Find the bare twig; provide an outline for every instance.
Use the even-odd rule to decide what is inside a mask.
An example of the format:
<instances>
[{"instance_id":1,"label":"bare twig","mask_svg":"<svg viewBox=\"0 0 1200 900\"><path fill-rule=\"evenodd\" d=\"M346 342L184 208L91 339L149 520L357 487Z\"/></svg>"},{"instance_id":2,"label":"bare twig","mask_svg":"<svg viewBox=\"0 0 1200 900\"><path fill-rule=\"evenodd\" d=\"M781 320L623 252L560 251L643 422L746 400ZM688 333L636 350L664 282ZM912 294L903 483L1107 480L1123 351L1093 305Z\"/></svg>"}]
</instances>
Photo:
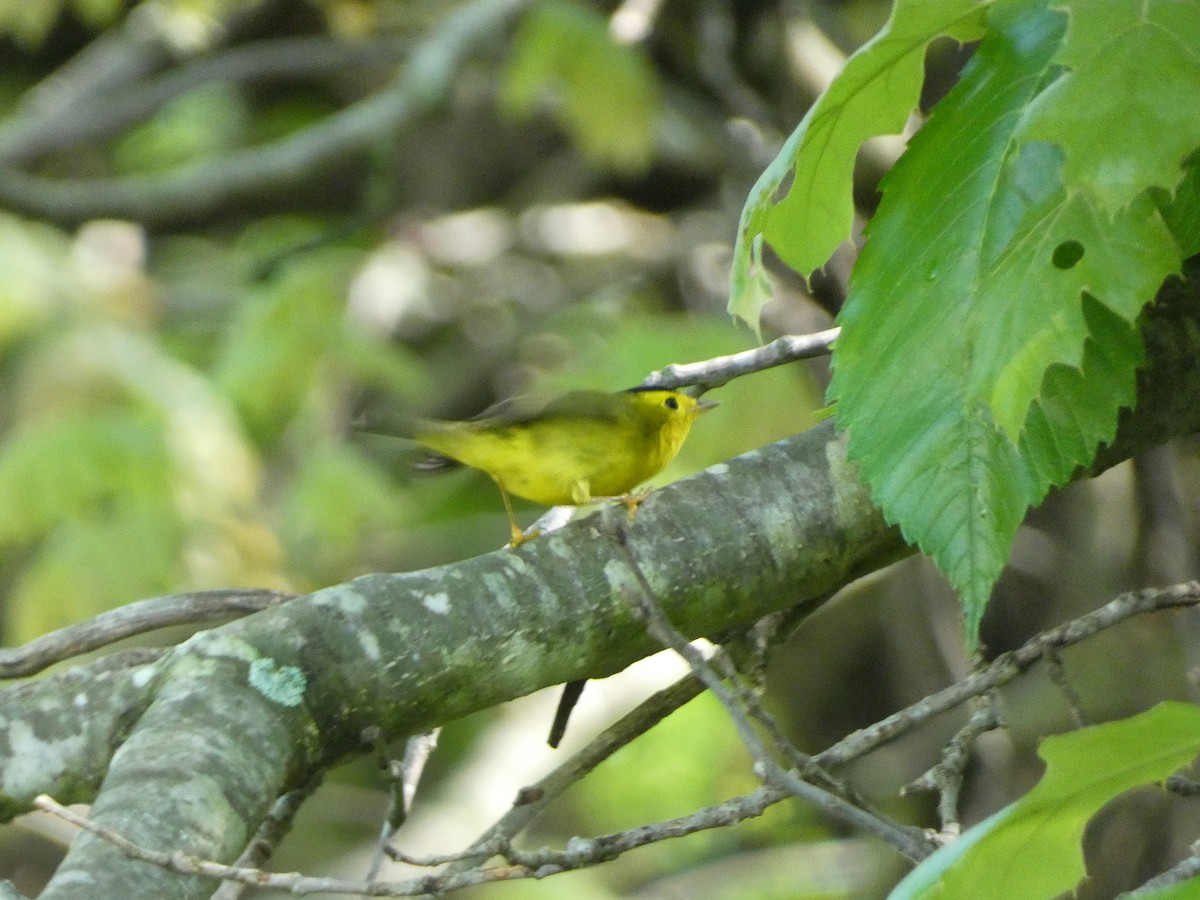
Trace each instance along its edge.
<instances>
[{"instance_id":1,"label":"bare twig","mask_svg":"<svg viewBox=\"0 0 1200 900\"><path fill-rule=\"evenodd\" d=\"M671 389L694 385L706 390L718 387L737 377L803 359L827 355L840 332L839 327L805 335L786 335L760 347L734 354L693 363L671 365L652 373L644 379L641 386Z\"/></svg>"},{"instance_id":2,"label":"bare twig","mask_svg":"<svg viewBox=\"0 0 1200 900\"><path fill-rule=\"evenodd\" d=\"M1077 727L1084 727L1089 723L1083 711L1082 698L1070 681L1065 669L1065 665L1057 648L1049 648L1045 654L1045 661L1049 678L1058 687L1064 698L1073 721Z\"/></svg>"},{"instance_id":3,"label":"bare twig","mask_svg":"<svg viewBox=\"0 0 1200 900\"><path fill-rule=\"evenodd\" d=\"M481 884L528 878L537 878L610 860L622 853L661 839L684 836L701 830L727 826L762 813L772 801L766 788L752 794L673 820L589 839L574 838L564 850L517 851L496 840L486 848L489 856L499 853L512 861L507 865L483 869L469 869L457 874L430 875L396 882L360 881L331 878L313 878L294 873L270 873L258 869L220 864L178 852L166 852L148 849L41 794L33 805L109 842L130 857L182 874L198 875L299 894L324 893L372 896L409 896L444 893ZM413 862L433 864L462 854L425 859L411 858Z\"/></svg>"},{"instance_id":4,"label":"bare twig","mask_svg":"<svg viewBox=\"0 0 1200 900\"><path fill-rule=\"evenodd\" d=\"M855 732L814 757L815 762L824 766L834 766L859 758L869 751L902 735L932 717L1011 681L1045 656L1048 650L1071 646L1136 615L1156 611L1192 607L1200 603L1200 582L1192 581L1162 589L1150 589L1122 594L1099 609L1038 635L1017 649L1003 654L989 664L956 683L868 727Z\"/></svg>"},{"instance_id":5,"label":"bare twig","mask_svg":"<svg viewBox=\"0 0 1200 900\"><path fill-rule=\"evenodd\" d=\"M477 843L462 850L441 854L411 855L389 844L385 849L386 855L391 859L414 867L429 868L476 859L485 861L493 856L505 854L510 846L508 840L498 837L484 843Z\"/></svg>"},{"instance_id":6,"label":"bare twig","mask_svg":"<svg viewBox=\"0 0 1200 900\"><path fill-rule=\"evenodd\" d=\"M551 803L610 756L703 692L705 686L693 675L688 675L666 688L657 692L595 738L573 756L537 782L522 789L512 807L477 839L468 850L475 851L447 869L449 875L481 864L498 851L492 849L499 842L506 845L509 840L519 833Z\"/></svg>"},{"instance_id":7,"label":"bare twig","mask_svg":"<svg viewBox=\"0 0 1200 900\"><path fill-rule=\"evenodd\" d=\"M1194 797L1200 796L1200 781L1177 773L1169 776L1166 780L1163 785L1166 790L1179 796Z\"/></svg>"},{"instance_id":8,"label":"bare twig","mask_svg":"<svg viewBox=\"0 0 1200 900\"><path fill-rule=\"evenodd\" d=\"M368 880L374 880L377 876L389 847L390 842L396 831L408 817L426 764L436 747L442 728L436 728L428 732L410 737L406 742L404 757L398 764L394 761L392 767L392 787L388 810L383 823L375 854L368 870Z\"/></svg>"},{"instance_id":9,"label":"bare twig","mask_svg":"<svg viewBox=\"0 0 1200 900\"><path fill-rule=\"evenodd\" d=\"M704 685L695 674L688 674L672 685L654 694L602 733L543 779L522 789L513 807L474 843L475 852L464 856L448 868L449 874L480 865L497 852L498 843L505 846L555 799L605 759L704 691ZM759 633L758 627L714 654L709 661L719 666L727 654L737 659L766 650L764 644L783 640L809 612L808 606L772 615L766 633ZM760 809L755 816L772 803L789 798L790 791L757 791L753 796L765 804L761 808L751 804L748 808Z\"/></svg>"},{"instance_id":10,"label":"bare twig","mask_svg":"<svg viewBox=\"0 0 1200 900\"><path fill-rule=\"evenodd\" d=\"M741 670L733 664L736 659L740 667L744 654L735 653L735 645L730 647L729 658L713 655L707 662L729 685L749 713L773 741L775 748L781 752L802 777L815 779L850 803L873 814L880 815L849 783L836 777L816 763L812 756L799 750L783 731L775 718L761 704L758 692L748 685ZM801 610L785 611L785 616L790 613L792 622L797 623L824 600L819 600ZM772 623L756 623L755 629L764 624L770 627L783 627L785 631L790 630L788 618ZM757 655L761 656L765 648L759 648Z\"/></svg>"},{"instance_id":11,"label":"bare twig","mask_svg":"<svg viewBox=\"0 0 1200 900\"><path fill-rule=\"evenodd\" d=\"M238 867L257 867L271 858L278 843L291 829L296 815L302 805L320 785L323 779L320 773L304 785L279 797L268 813L258 830L234 865ZM247 884L243 882L225 881L213 894L211 900L237 900L244 894Z\"/></svg>"},{"instance_id":12,"label":"bare twig","mask_svg":"<svg viewBox=\"0 0 1200 900\"><path fill-rule=\"evenodd\" d=\"M313 878L294 873L270 873L254 868L224 865L179 852L164 852L143 847L111 829L104 827L58 803L47 795L40 795L33 804L39 809L56 816L108 842L130 857L180 874L195 875L236 882L260 888L271 888L297 894L325 893L370 896L411 896L429 893L439 893L485 883L529 877L531 873L519 866L500 867L489 870L475 870L456 877L429 876L396 883L367 882L332 878Z\"/></svg>"},{"instance_id":13,"label":"bare twig","mask_svg":"<svg viewBox=\"0 0 1200 900\"><path fill-rule=\"evenodd\" d=\"M168 595L139 601L101 614L91 619L39 637L20 647L0 651L0 678L15 678L34 674L57 662L109 645L123 639L160 628L246 615L272 607L293 598L292 594L268 589L223 589Z\"/></svg>"},{"instance_id":14,"label":"bare twig","mask_svg":"<svg viewBox=\"0 0 1200 900\"><path fill-rule=\"evenodd\" d=\"M17 106L15 121L26 127L55 119L68 118L97 98L117 93L170 61L170 50L161 35L146 27L146 17L131 14L120 27L105 31L67 62L24 94Z\"/></svg>"},{"instance_id":15,"label":"bare twig","mask_svg":"<svg viewBox=\"0 0 1200 900\"><path fill-rule=\"evenodd\" d=\"M935 790L939 792L938 810L940 822L940 838L944 841L958 836L962 832L958 816L958 803L964 775L973 745L980 735L999 726L1001 722L994 695L990 692L983 697L975 699L975 708L967 722L951 739L943 750L940 762L901 790L903 795L922 790Z\"/></svg>"},{"instance_id":16,"label":"bare twig","mask_svg":"<svg viewBox=\"0 0 1200 900\"><path fill-rule=\"evenodd\" d=\"M417 789L428 760L437 746L441 728L436 728L426 733L410 738L406 743L405 755L402 764L401 795L401 808L394 822L396 826L402 823L411 811Z\"/></svg>"},{"instance_id":17,"label":"bare twig","mask_svg":"<svg viewBox=\"0 0 1200 900\"><path fill-rule=\"evenodd\" d=\"M547 740L547 745L553 749L557 749L565 734L570 715L582 694L588 679L576 679L564 685Z\"/></svg>"},{"instance_id":18,"label":"bare twig","mask_svg":"<svg viewBox=\"0 0 1200 900\"><path fill-rule=\"evenodd\" d=\"M395 882L365 881L309 877L294 873L269 873L259 869L219 864L182 853L150 850L42 795L36 799L35 806L93 834L117 847L128 856L182 874L199 875L252 886L281 890L300 895L322 893L396 897L446 893L481 884L545 876L606 862L641 846L710 829L729 826L762 814L770 805L791 795L787 789L763 787L751 794L698 810L688 816L592 838L573 838L563 851L546 848L532 851L516 850L499 838L461 853L426 857L409 857L396 851L388 851L397 858L414 865L431 866L462 858L477 851L506 858L506 865L424 876Z\"/></svg>"},{"instance_id":19,"label":"bare twig","mask_svg":"<svg viewBox=\"0 0 1200 900\"><path fill-rule=\"evenodd\" d=\"M505 855L512 862L528 868L539 877L611 860L630 850L663 840L685 836L705 830L732 825L762 814L771 805L792 795L787 788L765 786L747 795L734 798L721 804L703 808L685 816L598 837L569 839L565 850L557 851L543 848L535 851L519 851L510 849Z\"/></svg>"},{"instance_id":20,"label":"bare twig","mask_svg":"<svg viewBox=\"0 0 1200 900\"><path fill-rule=\"evenodd\" d=\"M604 519L634 577L637 590L630 599L644 620L648 633L684 658L697 676L724 705L744 744L754 758L756 769L767 785L777 785L797 796L810 801L828 814L854 827L863 829L887 842L912 861L923 859L936 849L917 829L905 828L854 805L842 798L802 779L796 770L784 770L774 759L761 742L746 713L744 705L700 652L677 631L654 599L653 591L629 547L624 522L609 509L605 509Z\"/></svg>"}]
</instances>

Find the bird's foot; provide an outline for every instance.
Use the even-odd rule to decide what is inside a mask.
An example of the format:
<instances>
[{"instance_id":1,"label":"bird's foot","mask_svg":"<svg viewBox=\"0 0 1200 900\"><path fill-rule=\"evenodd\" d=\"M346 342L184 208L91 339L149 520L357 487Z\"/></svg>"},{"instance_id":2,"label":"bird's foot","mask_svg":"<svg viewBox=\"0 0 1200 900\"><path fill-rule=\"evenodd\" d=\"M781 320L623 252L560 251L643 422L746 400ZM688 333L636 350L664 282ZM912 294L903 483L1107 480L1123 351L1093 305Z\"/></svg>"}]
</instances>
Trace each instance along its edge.
<instances>
[{"instance_id":1,"label":"bird's foot","mask_svg":"<svg viewBox=\"0 0 1200 900\"><path fill-rule=\"evenodd\" d=\"M511 534L511 540L508 546L511 549L515 549L525 543L533 540L541 535L541 530L537 528L531 528L528 532L520 530L519 526L513 524Z\"/></svg>"},{"instance_id":2,"label":"bird's foot","mask_svg":"<svg viewBox=\"0 0 1200 900\"><path fill-rule=\"evenodd\" d=\"M649 497L652 492L652 488L644 488L631 492L621 497L616 498L617 502L626 507L628 513L628 517L630 522L634 521L636 512L639 506Z\"/></svg>"}]
</instances>

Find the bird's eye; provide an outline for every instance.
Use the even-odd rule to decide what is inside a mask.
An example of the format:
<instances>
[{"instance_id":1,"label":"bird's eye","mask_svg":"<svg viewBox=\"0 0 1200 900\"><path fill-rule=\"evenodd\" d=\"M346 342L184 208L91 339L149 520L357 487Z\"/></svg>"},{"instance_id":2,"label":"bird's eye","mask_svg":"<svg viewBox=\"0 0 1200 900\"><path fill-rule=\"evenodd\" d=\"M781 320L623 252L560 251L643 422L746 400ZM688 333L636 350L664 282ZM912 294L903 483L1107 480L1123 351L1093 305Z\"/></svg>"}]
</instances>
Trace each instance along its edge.
<instances>
[{"instance_id":1,"label":"bird's eye","mask_svg":"<svg viewBox=\"0 0 1200 900\"><path fill-rule=\"evenodd\" d=\"M668 397L665 401L666 407L673 410L678 409L678 400L674 397Z\"/></svg>"}]
</instances>

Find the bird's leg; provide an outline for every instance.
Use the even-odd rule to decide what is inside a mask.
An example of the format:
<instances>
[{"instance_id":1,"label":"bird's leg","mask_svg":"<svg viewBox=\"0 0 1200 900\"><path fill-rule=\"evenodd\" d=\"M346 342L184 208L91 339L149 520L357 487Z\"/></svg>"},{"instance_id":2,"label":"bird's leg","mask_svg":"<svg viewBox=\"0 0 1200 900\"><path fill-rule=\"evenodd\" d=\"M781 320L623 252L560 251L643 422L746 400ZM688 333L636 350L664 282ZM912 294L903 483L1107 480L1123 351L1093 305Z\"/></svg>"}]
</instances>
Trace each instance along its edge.
<instances>
[{"instance_id":1,"label":"bird's leg","mask_svg":"<svg viewBox=\"0 0 1200 900\"><path fill-rule=\"evenodd\" d=\"M510 545L514 549L522 544L539 536L541 530L533 529L528 535L521 529L515 517L509 495L503 484L497 481L511 529L512 539Z\"/></svg>"},{"instance_id":2,"label":"bird's leg","mask_svg":"<svg viewBox=\"0 0 1200 900\"><path fill-rule=\"evenodd\" d=\"M579 479L571 484L570 491L573 505L580 506L590 503L592 499L589 479Z\"/></svg>"},{"instance_id":3,"label":"bird's leg","mask_svg":"<svg viewBox=\"0 0 1200 900\"><path fill-rule=\"evenodd\" d=\"M634 521L636 512L641 503L645 501L654 490L649 487L644 487L639 489L632 491L620 497L615 498L617 502L625 506L628 512L628 517L630 522Z\"/></svg>"}]
</instances>

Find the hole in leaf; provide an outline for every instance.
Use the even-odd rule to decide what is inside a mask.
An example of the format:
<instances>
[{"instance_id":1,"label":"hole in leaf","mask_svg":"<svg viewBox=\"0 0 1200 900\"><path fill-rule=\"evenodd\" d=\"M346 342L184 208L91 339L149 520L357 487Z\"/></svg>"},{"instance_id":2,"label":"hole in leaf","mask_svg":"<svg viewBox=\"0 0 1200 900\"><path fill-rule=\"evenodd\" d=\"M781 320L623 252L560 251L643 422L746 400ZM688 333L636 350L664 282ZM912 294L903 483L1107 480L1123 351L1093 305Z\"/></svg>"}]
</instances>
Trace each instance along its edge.
<instances>
[{"instance_id":1,"label":"hole in leaf","mask_svg":"<svg viewBox=\"0 0 1200 900\"><path fill-rule=\"evenodd\" d=\"M771 197L771 204L777 204L786 198L795 180L796 173L794 164L788 167L783 177Z\"/></svg>"},{"instance_id":2,"label":"hole in leaf","mask_svg":"<svg viewBox=\"0 0 1200 900\"><path fill-rule=\"evenodd\" d=\"M1084 256L1084 246L1077 240L1068 240L1059 244L1054 250L1052 256L1052 262L1055 267L1064 270L1072 269Z\"/></svg>"}]
</instances>

